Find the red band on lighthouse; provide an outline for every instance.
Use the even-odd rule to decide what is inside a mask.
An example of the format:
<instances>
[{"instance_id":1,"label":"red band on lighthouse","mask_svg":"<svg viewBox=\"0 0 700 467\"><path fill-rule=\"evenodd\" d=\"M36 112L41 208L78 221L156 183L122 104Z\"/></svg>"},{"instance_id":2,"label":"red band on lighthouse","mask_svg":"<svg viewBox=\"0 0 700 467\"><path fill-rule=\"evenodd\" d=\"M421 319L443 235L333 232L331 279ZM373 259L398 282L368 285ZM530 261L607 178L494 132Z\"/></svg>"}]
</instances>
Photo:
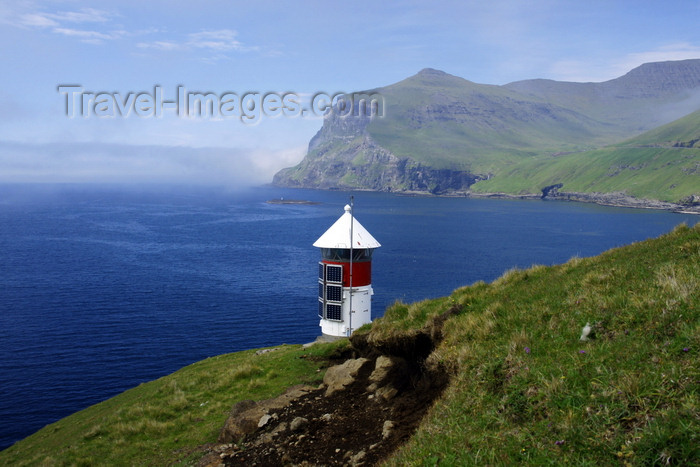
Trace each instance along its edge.
<instances>
[{"instance_id":1,"label":"red band on lighthouse","mask_svg":"<svg viewBox=\"0 0 700 467\"><path fill-rule=\"evenodd\" d=\"M357 287L366 286L371 284L371 261L367 261L365 262L357 262L353 263L352 287ZM328 264L343 265L343 277L342 284L345 288L350 286L350 273L349 262L337 262L324 260L323 263Z\"/></svg>"}]
</instances>

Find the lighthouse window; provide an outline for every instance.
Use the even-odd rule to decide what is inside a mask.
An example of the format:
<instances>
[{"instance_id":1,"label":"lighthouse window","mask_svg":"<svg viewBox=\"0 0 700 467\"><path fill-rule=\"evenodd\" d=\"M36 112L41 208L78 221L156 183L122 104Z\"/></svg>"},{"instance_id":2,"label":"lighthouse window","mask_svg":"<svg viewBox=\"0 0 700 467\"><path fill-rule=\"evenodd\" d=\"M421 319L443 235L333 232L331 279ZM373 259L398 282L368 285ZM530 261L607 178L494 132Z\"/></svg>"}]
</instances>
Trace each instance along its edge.
<instances>
[{"instance_id":1,"label":"lighthouse window","mask_svg":"<svg viewBox=\"0 0 700 467\"><path fill-rule=\"evenodd\" d=\"M354 249L353 252L353 260L356 261L366 261L371 259L373 249L366 248L368 249Z\"/></svg>"},{"instance_id":2,"label":"lighthouse window","mask_svg":"<svg viewBox=\"0 0 700 467\"><path fill-rule=\"evenodd\" d=\"M318 297L321 299L325 298L324 297L324 286L322 282L319 282L318 287L319 285L318 293Z\"/></svg>"},{"instance_id":3,"label":"lighthouse window","mask_svg":"<svg viewBox=\"0 0 700 467\"><path fill-rule=\"evenodd\" d=\"M334 320L341 321L342 318L341 305L327 304L326 307L326 319L330 320Z\"/></svg>"},{"instance_id":4,"label":"lighthouse window","mask_svg":"<svg viewBox=\"0 0 700 467\"><path fill-rule=\"evenodd\" d=\"M322 259L334 261L350 261L350 248L321 248ZM367 261L371 260L373 250L370 248L354 248L352 251L353 261Z\"/></svg>"},{"instance_id":5,"label":"lighthouse window","mask_svg":"<svg viewBox=\"0 0 700 467\"><path fill-rule=\"evenodd\" d=\"M323 280L324 278L324 264L319 262L319 279Z\"/></svg>"},{"instance_id":6,"label":"lighthouse window","mask_svg":"<svg viewBox=\"0 0 700 467\"><path fill-rule=\"evenodd\" d=\"M327 285L326 288L326 300L340 302L342 298L342 286Z\"/></svg>"},{"instance_id":7,"label":"lighthouse window","mask_svg":"<svg viewBox=\"0 0 700 467\"><path fill-rule=\"evenodd\" d=\"M319 300L318 303L318 316L321 318L323 318L323 312L324 304L322 300Z\"/></svg>"},{"instance_id":8,"label":"lighthouse window","mask_svg":"<svg viewBox=\"0 0 700 467\"><path fill-rule=\"evenodd\" d=\"M342 283L342 266L336 265L326 265L326 281L331 282Z\"/></svg>"},{"instance_id":9,"label":"lighthouse window","mask_svg":"<svg viewBox=\"0 0 700 467\"><path fill-rule=\"evenodd\" d=\"M349 250L334 248L322 248L321 251L323 260L324 259L333 261L337 261L345 259L349 259L347 256L347 253L343 254ZM342 256L346 256L345 258Z\"/></svg>"}]
</instances>

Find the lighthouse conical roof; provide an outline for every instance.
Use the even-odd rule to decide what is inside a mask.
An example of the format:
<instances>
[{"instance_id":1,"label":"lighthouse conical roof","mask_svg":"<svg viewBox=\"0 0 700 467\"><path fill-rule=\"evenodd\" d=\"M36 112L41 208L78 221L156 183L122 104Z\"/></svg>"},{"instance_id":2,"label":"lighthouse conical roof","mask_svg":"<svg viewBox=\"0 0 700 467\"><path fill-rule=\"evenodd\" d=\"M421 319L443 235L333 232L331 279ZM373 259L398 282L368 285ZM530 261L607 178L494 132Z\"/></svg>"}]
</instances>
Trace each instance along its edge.
<instances>
[{"instance_id":1,"label":"lighthouse conical roof","mask_svg":"<svg viewBox=\"0 0 700 467\"><path fill-rule=\"evenodd\" d=\"M350 249L350 231L352 222L352 248L377 248L381 246L379 242L352 216L350 206L346 204L344 214L320 237L314 242L313 246L320 248L337 248Z\"/></svg>"}]
</instances>

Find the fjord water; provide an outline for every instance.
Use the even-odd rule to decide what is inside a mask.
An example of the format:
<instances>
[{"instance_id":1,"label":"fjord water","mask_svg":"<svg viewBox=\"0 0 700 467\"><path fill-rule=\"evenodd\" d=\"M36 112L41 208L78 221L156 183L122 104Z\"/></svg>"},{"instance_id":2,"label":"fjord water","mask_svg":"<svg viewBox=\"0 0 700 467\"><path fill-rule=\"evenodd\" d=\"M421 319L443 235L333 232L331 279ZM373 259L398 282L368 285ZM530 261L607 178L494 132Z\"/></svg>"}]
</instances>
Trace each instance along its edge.
<instances>
[{"instance_id":1,"label":"fjord water","mask_svg":"<svg viewBox=\"0 0 700 467\"><path fill-rule=\"evenodd\" d=\"M318 251L310 245L341 215L351 193L345 192L260 188L237 191L209 188L135 188L76 185L13 185L0 188L0 449L69 414L209 356L276 344L311 342L319 333L316 299ZM373 260L373 317L379 317L394 300L413 301L447 295L455 288L480 280L491 281L510 268L560 263L665 233L681 222L696 223L696 216L560 202L421 197L359 192L355 195L355 216L381 244ZM266 199L305 199L319 204L268 204Z\"/></svg>"}]
</instances>

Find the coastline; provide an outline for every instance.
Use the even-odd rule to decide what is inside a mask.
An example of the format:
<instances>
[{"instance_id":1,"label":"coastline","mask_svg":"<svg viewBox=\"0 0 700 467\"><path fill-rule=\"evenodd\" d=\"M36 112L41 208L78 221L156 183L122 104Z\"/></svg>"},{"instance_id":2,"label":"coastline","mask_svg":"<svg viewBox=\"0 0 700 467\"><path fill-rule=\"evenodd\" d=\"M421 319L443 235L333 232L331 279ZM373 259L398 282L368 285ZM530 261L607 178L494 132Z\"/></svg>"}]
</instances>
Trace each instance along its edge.
<instances>
[{"instance_id":1,"label":"coastline","mask_svg":"<svg viewBox=\"0 0 700 467\"><path fill-rule=\"evenodd\" d=\"M269 184L268 186L284 188L341 191L385 192L405 196L448 197L535 200L581 202L613 207L662 210L683 214L700 215L700 204L688 205L657 200L633 197L622 192L603 193L599 192L564 192L556 190L548 191L546 195L530 193L522 194L514 194L502 192L484 192L462 191L445 192L437 194L425 191L404 191L376 190L364 188L339 187L325 188L302 186L289 186Z\"/></svg>"},{"instance_id":2,"label":"coastline","mask_svg":"<svg viewBox=\"0 0 700 467\"><path fill-rule=\"evenodd\" d=\"M297 205L315 205L320 203L316 202L307 200L287 199L287 200L283 199L273 199L265 201L268 204L276 204Z\"/></svg>"},{"instance_id":3,"label":"coastline","mask_svg":"<svg viewBox=\"0 0 700 467\"><path fill-rule=\"evenodd\" d=\"M588 193L580 192L563 192L557 191L551 192L544 196L534 194L518 195L514 195L506 193L470 193L471 197L515 199L537 199L559 201L567 201L589 203L606 206L642 209L649 209L662 210L686 214L700 215L700 205L686 205L651 199L639 198L634 197L621 192L604 193L598 192L592 192Z\"/></svg>"}]
</instances>

